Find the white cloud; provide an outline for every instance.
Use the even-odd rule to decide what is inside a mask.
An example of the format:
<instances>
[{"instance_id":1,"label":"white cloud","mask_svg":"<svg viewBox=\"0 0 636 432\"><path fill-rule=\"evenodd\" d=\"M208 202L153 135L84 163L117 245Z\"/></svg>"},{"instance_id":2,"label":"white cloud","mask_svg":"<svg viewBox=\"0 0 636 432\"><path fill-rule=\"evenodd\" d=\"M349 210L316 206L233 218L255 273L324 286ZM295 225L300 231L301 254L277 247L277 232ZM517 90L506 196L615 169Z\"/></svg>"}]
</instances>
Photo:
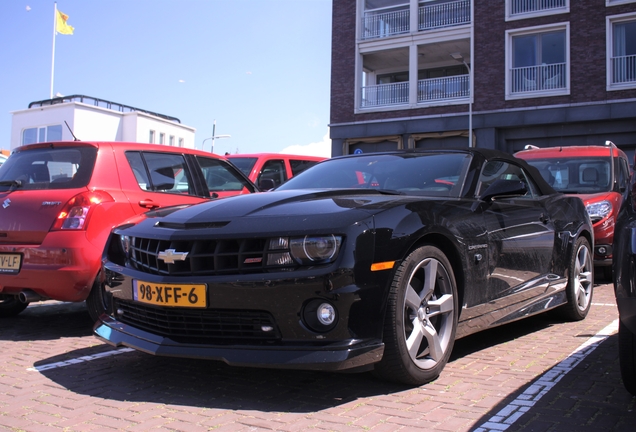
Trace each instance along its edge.
<instances>
[{"instance_id":1,"label":"white cloud","mask_svg":"<svg viewBox=\"0 0 636 432\"><path fill-rule=\"evenodd\" d=\"M304 145L294 145L287 147L280 151L280 153L287 154L291 154L312 156L327 157L327 158L331 157L331 140L329 137L329 132L323 137L323 141Z\"/></svg>"}]
</instances>

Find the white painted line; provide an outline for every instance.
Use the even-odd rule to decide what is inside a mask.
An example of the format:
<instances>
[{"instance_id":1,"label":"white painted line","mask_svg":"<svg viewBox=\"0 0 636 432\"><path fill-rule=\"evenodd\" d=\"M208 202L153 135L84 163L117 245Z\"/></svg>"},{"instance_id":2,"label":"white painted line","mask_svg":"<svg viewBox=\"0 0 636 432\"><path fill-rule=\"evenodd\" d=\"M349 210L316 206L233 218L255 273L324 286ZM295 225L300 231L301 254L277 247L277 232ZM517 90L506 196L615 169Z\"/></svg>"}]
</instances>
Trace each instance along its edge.
<instances>
[{"instance_id":1,"label":"white painted line","mask_svg":"<svg viewBox=\"0 0 636 432\"><path fill-rule=\"evenodd\" d=\"M37 372L59 368L71 365L94 360L110 356L124 353L134 351L134 349L130 348L121 348L121 349L99 353L94 355L80 357L76 359L71 359L66 361L47 364L42 365L35 367L27 368L28 371L37 371Z\"/></svg>"},{"instance_id":2,"label":"white painted line","mask_svg":"<svg viewBox=\"0 0 636 432\"><path fill-rule=\"evenodd\" d=\"M504 431L529 410L570 371L576 367L579 363L599 346L604 341L618 330L618 318L611 323L576 349L573 353L550 370L541 376L520 395L513 401L493 416L486 422L473 431L475 432Z\"/></svg>"}]
</instances>

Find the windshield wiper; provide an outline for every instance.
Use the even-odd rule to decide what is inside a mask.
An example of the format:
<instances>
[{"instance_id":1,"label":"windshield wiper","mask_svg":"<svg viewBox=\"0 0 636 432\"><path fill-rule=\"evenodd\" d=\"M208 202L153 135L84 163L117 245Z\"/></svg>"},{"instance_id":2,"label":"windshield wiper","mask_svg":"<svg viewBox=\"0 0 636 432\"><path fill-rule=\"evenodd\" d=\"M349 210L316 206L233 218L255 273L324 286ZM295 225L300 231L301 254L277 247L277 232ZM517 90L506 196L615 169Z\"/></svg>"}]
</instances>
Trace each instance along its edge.
<instances>
[{"instance_id":1,"label":"windshield wiper","mask_svg":"<svg viewBox=\"0 0 636 432\"><path fill-rule=\"evenodd\" d=\"M405 195L405 192L395 190L387 189L370 189L382 194L389 195Z\"/></svg>"}]
</instances>

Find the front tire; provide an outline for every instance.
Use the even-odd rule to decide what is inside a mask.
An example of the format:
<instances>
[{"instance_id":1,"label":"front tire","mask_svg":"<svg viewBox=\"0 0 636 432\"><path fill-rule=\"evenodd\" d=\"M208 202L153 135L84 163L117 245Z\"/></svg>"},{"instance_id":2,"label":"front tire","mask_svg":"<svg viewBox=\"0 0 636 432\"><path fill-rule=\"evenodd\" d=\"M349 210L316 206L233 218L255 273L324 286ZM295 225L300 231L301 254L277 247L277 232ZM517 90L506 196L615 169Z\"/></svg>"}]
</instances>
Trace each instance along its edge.
<instances>
[{"instance_id":1,"label":"front tire","mask_svg":"<svg viewBox=\"0 0 636 432\"><path fill-rule=\"evenodd\" d=\"M382 359L375 367L375 373L383 379L412 385L421 385L431 381L438 377L448 361L454 344L458 317L458 304L456 283L450 263L442 251L431 245L418 248L405 259L397 270L389 293L384 330L385 351Z\"/></svg>"},{"instance_id":2,"label":"front tire","mask_svg":"<svg viewBox=\"0 0 636 432\"><path fill-rule=\"evenodd\" d=\"M619 321L618 339L619 345L619 361L622 380L627 391L636 397L636 335L629 330L623 323Z\"/></svg>"},{"instance_id":3,"label":"front tire","mask_svg":"<svg viewBox=\"0 0 636 432\"><path fill-rule=\"evenodd\" d=\"M91 319L93 323L97 322L100 316L108 311L109 304L107 299L104 295L104 291L101 285L99 274L96 279L86 300L86 306Z\"/></svg>"},{"instance_id":4,"label":"front tire","mask_svg":"<svg viewBox=\"0 0 636 432\"><path fill-rule=\"evenodd\" d=\"M11 317L15 316L22 312L28 306L28 302L24 303L19 300L17 295L0 294L0 318Z\"/></svg>"},{"instance_id":5,"label":"front tire","mask_svg":"<svg viewBox=\"0 0 636 432\"><path fill-rule=\"evenodd\" d=\"M571 256L569 268L569 277L566 292L568 302L560 308L560 312L565 319L572 321L578 321L584 319L587 315L591 306L592 301L594 276L591 249L588 241L585 237L581 237L576 240L573 256Z\"/></svg>"}]
</instances>

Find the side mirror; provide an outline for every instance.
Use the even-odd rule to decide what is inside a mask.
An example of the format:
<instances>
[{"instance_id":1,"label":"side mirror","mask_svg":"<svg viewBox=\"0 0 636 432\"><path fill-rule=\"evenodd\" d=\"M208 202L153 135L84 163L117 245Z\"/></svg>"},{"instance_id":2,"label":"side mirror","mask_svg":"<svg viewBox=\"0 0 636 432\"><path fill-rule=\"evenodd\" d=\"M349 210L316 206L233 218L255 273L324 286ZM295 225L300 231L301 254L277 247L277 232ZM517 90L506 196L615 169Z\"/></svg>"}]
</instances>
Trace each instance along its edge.
<instances>
[{"instance_id":1,"label":"side mirror","mask_svg":"<svg viewBox=\"0 0 636 432\"><path fill-rule=\"evenodd\" d=\"M262 178L259 182L258 186L261 191L267 191L274 188L275 187L275 183L273 179L266 178Z\"/></svg>"},{"instance_id":2,"label":"side mirror","mask_svg":"<svg viewBox=\"0 0 636 432\"><path fill-rule=\"evenodd\" d=\"M483 192L479 198L484 201L490 201L494 198L501 196L524 196L528 191L526 184L519 180L509 180L497 179Z\"/></svg>"}]
</instances>

